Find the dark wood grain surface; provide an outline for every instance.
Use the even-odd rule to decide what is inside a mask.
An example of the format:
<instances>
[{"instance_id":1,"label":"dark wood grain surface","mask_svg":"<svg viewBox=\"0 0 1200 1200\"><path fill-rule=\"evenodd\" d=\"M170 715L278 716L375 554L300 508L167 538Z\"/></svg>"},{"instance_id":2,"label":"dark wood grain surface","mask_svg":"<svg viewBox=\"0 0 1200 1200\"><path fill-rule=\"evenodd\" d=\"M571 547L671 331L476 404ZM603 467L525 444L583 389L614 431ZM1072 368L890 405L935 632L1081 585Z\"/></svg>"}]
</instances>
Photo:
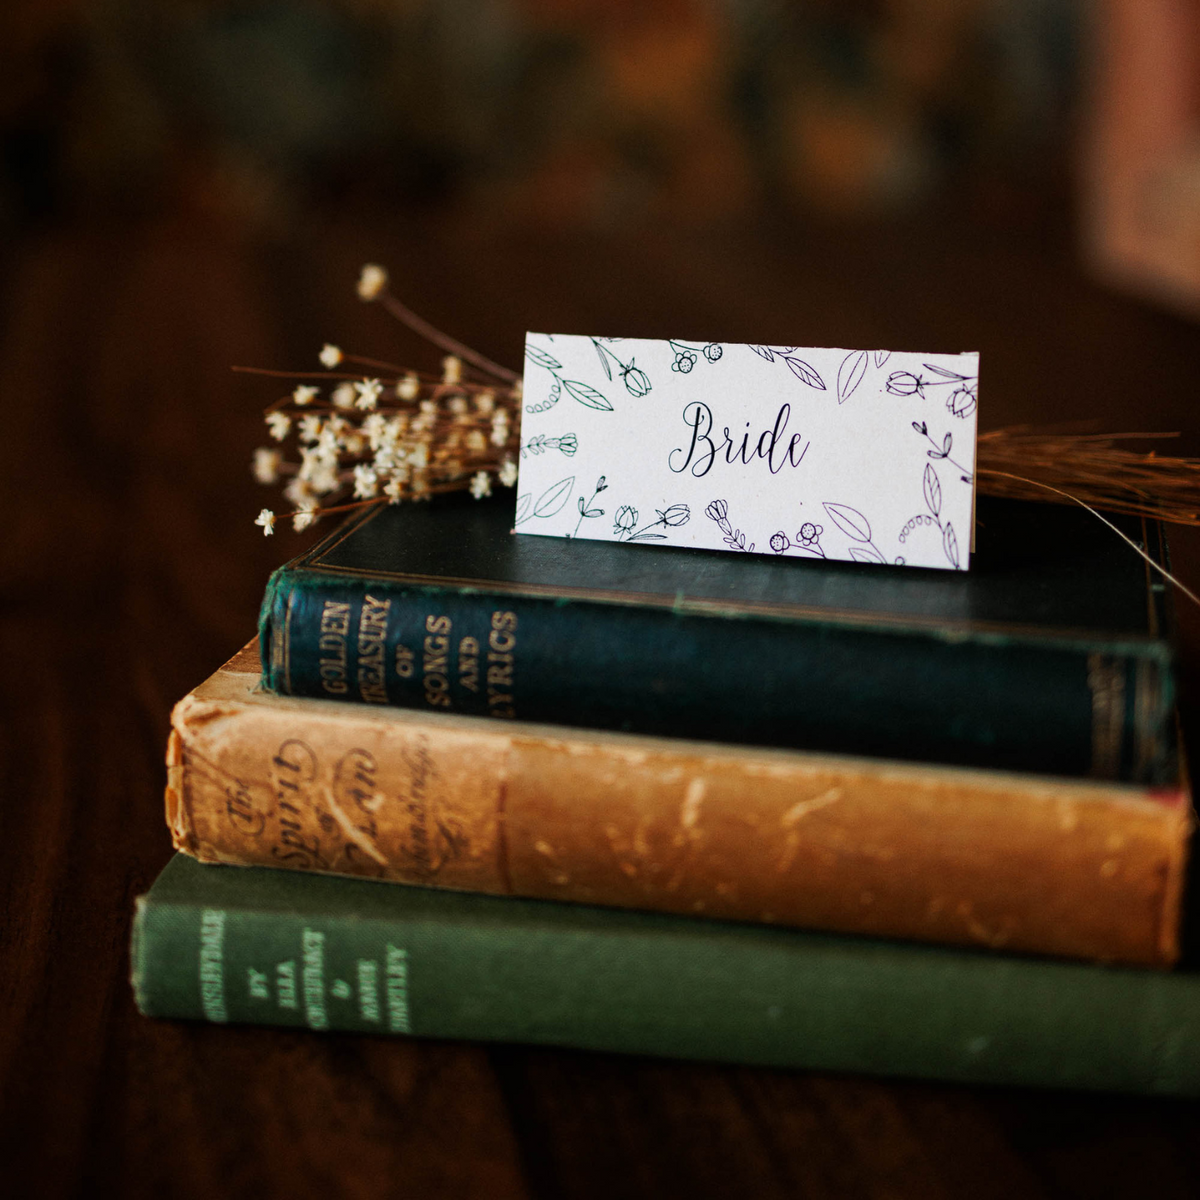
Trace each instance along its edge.
<instances>
[{"instance_id":1,"label":"dark wood grain surface","mask_svg":"<svg viewBox=\"0 0 1200 1200\"><path fill-rule=\"evenodd\" d=\"M265 237L191 205L153 221L49 227L0 248L0 459L5 518L0 573L3 720L0 756L0 1193L11 1196L548 1197L1193 1197L1200 1194L1200 1104L631 1060L594 1054L206 1027L141 1019L131 1003L126 949L133 903L171 854L161 811L168 708L250 636L267 572L304 543L289 532L265 540L251 522L268 497L248 476L271 386L230 373L229 365L309 366L323 341L430 366L437 360L352 293L361 261L387 263L399 295L496 360L518 363L525 328L762 342L979 349L983 355L982 427L1096 417L1102 427L1181 428L1185 452L1199 453L1200 329L1089 284L1077 264L1066 221L941 218L867 229L799 227L786 221L727 232L662 229L618 236L539 237L390 212L340 210ZM1181 610L1186 730L1194 742L1200 613ZM1188 531L1174 539L1180 575L1200 587L1200 539Z\"/></svg>"}]
</instances>

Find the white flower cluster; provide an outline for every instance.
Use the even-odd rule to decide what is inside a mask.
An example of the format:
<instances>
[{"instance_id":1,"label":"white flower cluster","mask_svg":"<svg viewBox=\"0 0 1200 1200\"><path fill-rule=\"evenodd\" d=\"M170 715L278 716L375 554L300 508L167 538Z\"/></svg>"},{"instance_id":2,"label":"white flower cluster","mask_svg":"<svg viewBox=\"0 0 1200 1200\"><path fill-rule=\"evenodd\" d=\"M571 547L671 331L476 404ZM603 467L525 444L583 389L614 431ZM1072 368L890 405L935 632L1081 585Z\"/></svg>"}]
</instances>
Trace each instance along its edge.
<instances>
[{"instance_id":1,"label":"white flower cluster","mask_svg":"<svg viewBox=\"0 0 1200 1200\"><path fill-rule=\"evenodd\" d=\"M446 367L440 381L408 372L391 382L374 376L339 383L326 394L316 385L303 385L264 414L268 432L277 444L292 439L296 457L290 459L285 446L256 449L252 466L254 477L262 484L283 483L283 497L291 504L293 528L303 531L324 511L340 510L363 503L426 499L435 492L465 489L478 499L491 495L494 484L512 488L516 481L518 405L511 388L465 382L460 364ZM267 535L273 532L276 515L265 508L256 521Z\"/></svg>"},{"instance_id":2,"label":"white flower cluster","mask_svg":"<svg viewBox=\"0 0 1200 1200\"><path fill-rule=\"evenodd\" d=\"M265 421L270 437L279 444L294 436L296 458L289 459L283 446L256 449L252 465L255 479L267 485L283 482L283 496L293 505L292 523L297 532L310 526L320 514L372 503L427 499L435 492L467 489L478 499L491 495L494 482L508 488L516 484L522 385L514 374L440 333L408 311L390 292L387 270L375 263L363 266L355 288L362 301L376 301L437 345L456 351L443 356L440 379L405 370L392 379L376 373L393 369L326 343L317 358L327 370L342 367L342 375L325 396L319 384L302 383L265 412ZM276 514L263 508L256 521L267 536L274 532ZM472 364L477 374L470 376L464 358ZM354 377L360 367L369 369L360 377ZM478 382L480 372L485 379L504 382Z\"/></svg>"}]
</instances>

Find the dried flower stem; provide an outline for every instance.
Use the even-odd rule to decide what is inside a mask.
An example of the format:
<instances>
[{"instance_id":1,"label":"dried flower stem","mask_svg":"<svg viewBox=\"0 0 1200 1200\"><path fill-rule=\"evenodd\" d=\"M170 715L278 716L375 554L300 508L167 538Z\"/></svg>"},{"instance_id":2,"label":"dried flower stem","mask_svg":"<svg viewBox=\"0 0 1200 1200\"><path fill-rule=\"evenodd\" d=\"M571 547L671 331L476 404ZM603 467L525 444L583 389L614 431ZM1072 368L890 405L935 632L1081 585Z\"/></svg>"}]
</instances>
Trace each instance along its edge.
<instances>
[{"instance_id":1,"label":"dried flower stem","mask_svg":"<svg viewBox=\"0 0 1200 1200\"><path fill-rule=\"evenodd\" d=\"M411 330L432 343L472 364L487 374L509 383L516 382L519 377L517 373L492 361L476 351L439 330L402 304L391 292L385 289L378 294L378 302Z\"/></svg>"},{"instance_id":2,"label":"dried flower stem","mask_svg":"<svg viewBox=\"0 0 1200 1200\"><path fill-rule=\"evenodd\" d=\"M379 370L401 374L406 370L402 367L389 362L359 355L347 353L343 355L343 361L351 362Z\"/></svg>"},{"instance_id":3,"label":"dried flower stem","mask_svg":"<svg viewBox=\"0 0 1200 1200\"><path fill-rule=\"evenodd\" d=\"M363 379L362 373L350 372L320 371L322 372L273 369L235 365L229 369L237 373L253 374L267 377L302 380L312 379L353 381Z\"/></svg>"},{"instance_id":4,"label":"dried flower stem","mask_svg":"<svg viewBox=\"0 0 1200 1200\"><path fill-rule=\"evenodd\" d=\"M1003 472L995 472L999 476L1003 476L1018 483L1049 491L1056 494L1064 502L1074 503L1084 508L1114 532L1153 568L1198 606L1200 606L1200 597L1164 567L1157 562L1139 545L1093 507L1085 503L1076 496L1047 484Z\"/></svg>"},{"instance_id":5,"label":"dried flower stem","mask_svg":"<svg viewBox=\"0 0 1200 1200\"><path fill-rule=\"evenodd\" d=\"M1047 500L1049 490L1059 501L1190 525L1200 525L1200 459L1162 456L1154 452L1139 453L1114 446L1115 441L1175 437L1174 433L1065 434L1041 433L1022 426L980 434L977 443L976 476L980 493L1014 498Z\"/></svg>"}]
</instances>

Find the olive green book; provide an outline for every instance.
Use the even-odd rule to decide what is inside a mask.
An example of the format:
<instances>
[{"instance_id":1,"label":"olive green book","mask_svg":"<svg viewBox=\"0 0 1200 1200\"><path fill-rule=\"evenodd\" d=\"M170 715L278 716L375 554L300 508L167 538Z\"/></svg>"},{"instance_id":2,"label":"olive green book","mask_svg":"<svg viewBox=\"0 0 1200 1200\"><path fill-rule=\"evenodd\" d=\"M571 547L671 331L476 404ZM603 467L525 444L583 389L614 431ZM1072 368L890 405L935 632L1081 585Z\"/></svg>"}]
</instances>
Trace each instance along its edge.
<instances>
[{"instance_id":1,"label":"olive green book","mask_svg":"<svg viewBox=\"0 0 1200 1200\"><path fill-rule=\"evenodd\" d=\"M960 1081L1184 1095L1200 1095L1200 974L1118 968L586 906L407 887L261 868L203 865L177 854L137 906L132 945L133 984L138 1007L149 1016L362 1033L553 1045L645 1055Z\"/></svg>"}]
</instances>

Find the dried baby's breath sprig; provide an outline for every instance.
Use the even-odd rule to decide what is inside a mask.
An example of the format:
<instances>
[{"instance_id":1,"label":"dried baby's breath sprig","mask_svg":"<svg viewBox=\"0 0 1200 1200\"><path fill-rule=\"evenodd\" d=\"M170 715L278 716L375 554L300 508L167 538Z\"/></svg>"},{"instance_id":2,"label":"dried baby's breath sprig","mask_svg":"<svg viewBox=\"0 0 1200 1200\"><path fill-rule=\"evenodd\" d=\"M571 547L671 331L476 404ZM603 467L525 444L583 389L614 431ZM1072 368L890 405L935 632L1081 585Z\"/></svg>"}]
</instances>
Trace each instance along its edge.
<instances>
[{"instance_id":1,"label":"dried baby's breath sprig","mask_svg":"<svg viewBox=\"0 0 1200 1200\"><path fill-rule=\"evenodd\" d=\"M299 381L290 393L269 404L264 416L269 434L279 446L256 450L252 470L259 483L282 485L283 496L292 506L292 528L302 532L323 515L378 504L423 499L447 491L469 491L478 499L492 494L494 486L515 486L519 448L520 377L437 330L399 303L389 292L387 271L371 263L363 269L355 288L363 301L377 302L446 353L436 375L348 352L329 342L323 346L317 358L335 383L327 393L305 373L234 368ZM256 521L266 536L274 532L276 513L265 508Z\"/></svg>"}]
</instances>

